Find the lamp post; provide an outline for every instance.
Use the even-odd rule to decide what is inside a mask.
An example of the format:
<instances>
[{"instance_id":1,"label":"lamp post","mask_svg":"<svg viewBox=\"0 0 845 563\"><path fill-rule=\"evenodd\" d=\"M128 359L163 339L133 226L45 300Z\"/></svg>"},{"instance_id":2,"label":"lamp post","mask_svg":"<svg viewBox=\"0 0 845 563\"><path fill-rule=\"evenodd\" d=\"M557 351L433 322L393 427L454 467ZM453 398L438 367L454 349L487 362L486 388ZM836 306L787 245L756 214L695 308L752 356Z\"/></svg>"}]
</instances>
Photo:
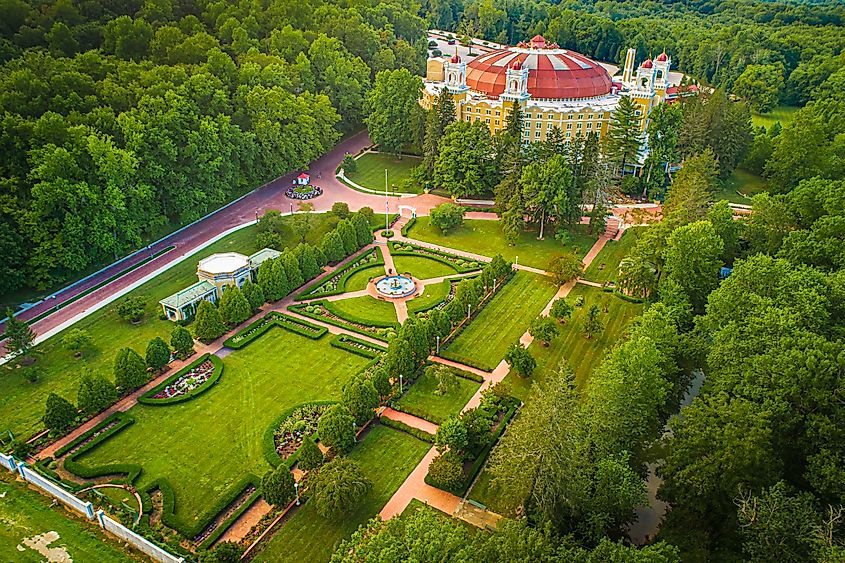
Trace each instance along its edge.
<instances>
[{"instance_id":1,"label":"lamp post","mask_svg":"<svg viewBox=\"0 0 845 563\"><path fill-rule=\"evenodd\" d=\"M402 394L403 390L403 376L401 373L399 377L400 387L400 394Z\"/></svg>"},{"instance_id":2,"label":"lamp post","mask_svg":"<svg viewBox=\"0 0 845 563\"><path fill-rule=\"evenodd\" d=\"M468 310L467 319L469 319L471 315L471 304L468 304Z\"/></svg>"},{"instance_id":3,"label":"lamp post","mask_svg":"<svg viewBox=\"0 0 845 563\"><path fill-rule=\"evenodd\" d=\"M389 210L388 187L388 170L389 169L385 168L385 206L386 211L385 216L385 230L389 230Z\"/></svg>"},{"instance_id":4,"label":"lamp post","mask_svg":"<svg viewBox=\"0 0 845 563\"><path fill-rule=\"evenodd\" d=\"M439 355L440 347L440 337L438 334L436 337L436 354Z\"/></svg>"},{"instance_id":5,"label":"lamp post","mask_svg":"<svg viewBox=\"0 0 845 563\"><path fill-rule=\"evenodd\" d=\"M514 265L518 267L518 256L519 255L515 256L515 261Z\"/></svg>"},{"instance_id":6,"label":"lamp post","mask_svg":"<svg viewBox=\"0 0 845 563\"><path fill-rule=\"evenodd\" d=\"M290 204L290 213L292 216L293 212L293 207L291 202Z\"/></svg>"},{"instance_id":7,"label":"lamp post","mask_svg":"<svg viewBox=\"0 0 845 563\"><path fill-rule=\"evenodd\" d=\"M300 504L299 488L299 484L300 483L296 482L294 484L296 496L296 505L299 506Z\"/></svg>"},{"instance_id":8,"label":"lamp post","mask_svg":"<svg viewBox=\"0 0 845 563\"><path fill-rule=\"evenodd\" d=\"M352 425L353 429L353 437L356 444L357 442L357 426L355 422L353 421Z\"/></svg>"},{"instance_id":9,"label":"lamp post","mask_svg":"<svg viewBox=\"0 0 845 563\"><path fill-rule=\"evenodd\" d=\"M259 221L259 216L257 208L255 211L255 217L256 225Z\"/></svg>"}]
</instances>

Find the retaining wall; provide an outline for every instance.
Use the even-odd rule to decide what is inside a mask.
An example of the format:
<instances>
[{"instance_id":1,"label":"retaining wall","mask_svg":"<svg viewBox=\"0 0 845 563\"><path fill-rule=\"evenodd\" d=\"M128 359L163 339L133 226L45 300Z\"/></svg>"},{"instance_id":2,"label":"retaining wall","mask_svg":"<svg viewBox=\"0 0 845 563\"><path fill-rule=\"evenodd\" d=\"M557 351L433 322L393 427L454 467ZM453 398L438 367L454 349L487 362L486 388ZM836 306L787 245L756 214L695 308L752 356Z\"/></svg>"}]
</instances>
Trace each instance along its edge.
<instances>
[{"instance_id":1,"label":"retaining wall","mask_svg":"<svg viewBox=\"0 0 845 563\"><path fill-rule=\"evenodd\" d=\"M148 555L157 561L164 563L182 563L184 558L174 556L157 545L149 541L143 537L130 530L118 522L106 516L102 510L97 512L97 518L102 528L129 543L139 550Z\"/></svg>"}]
</instances>

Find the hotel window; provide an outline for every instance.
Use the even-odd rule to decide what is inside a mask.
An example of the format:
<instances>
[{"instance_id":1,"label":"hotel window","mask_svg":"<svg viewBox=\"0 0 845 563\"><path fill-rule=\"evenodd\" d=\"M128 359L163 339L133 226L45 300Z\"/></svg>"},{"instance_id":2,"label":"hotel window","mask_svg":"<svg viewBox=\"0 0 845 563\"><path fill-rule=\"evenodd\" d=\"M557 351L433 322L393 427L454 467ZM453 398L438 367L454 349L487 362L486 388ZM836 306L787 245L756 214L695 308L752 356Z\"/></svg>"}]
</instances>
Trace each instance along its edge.
<instances>
[{"instance_id":1,"label":"hotel window","mask_svg":"<svg viewBox=\"0 0 845 563\"><path fill-rule=\"evenodd\" d=\"M527 118L525 119L530 119L532 118L532 114L531 113L527 113L525 117Z\"/></svg>"},{"instance_id":2,"label":"hotel window","mask_svg":"<svg viewBox=\"0 0 845 563\"><path fill-rule=\"evenodd\" d=\"M592 124L593 123L589 122L586 125L587 130L592 128Z\"/></svg>"},{"instance_id":3,"label":"hotel window","mask_svg":"<svg viewBox=\"0 0 845 563\"><path fill-rule=\"evenodd\" d=\"M573 120L573 115L571 114L569 114L567 118L571 120L572 118Z\"/></svg>"},{"instance_id":4,"label":"hotel window","mask_svg":"<svg viewBox=\"0 0 845 563\"><path fill-rule=\"evenodd\" d=\"M578 123L577 125L577 129L581 129L582 127L582 123Z\"/></svg>"},{"instance_id":5,"label":"hotel window","mask_svg":"<svg viewBox=\"0 0 845 563\"><path fill-rule=\"evenodd\" d=\"M589 119L593 119L593 114L589 114L587 118Z\"/></svg>"},{"instance_id":6,"label":"hotel window","mask_svg":"<svg viewBox=\"0 0 845 563\"><path fill-rule=\"evenodd\" d=\"M469 121L467 122L471 121L471 116L467 115L466 117L466 121Z\"/></svg>"},{"instance_id":7,"label":"hotel window","mask_svg":"<svg viewBox=\"0 0 845 563\"><path fill-rule=\"evenodd\" d=\"M571 137L571 133L569 132L567 132L566 135L567 138Z\"/></svg>"},{"instance_id":8,"label":"hotel window","mask_svg":"<svg viewBox=\"0 0 845 563\"><path fill-rule=\"evenodd\" d=\"M540 129L539 131L538 129L535 133L535 137L540 137L541 133Z\"/></svg>"},{"instance_id":9,"label":"hotel window","mask_svg":"<svg viewBox=\"0 0 845 563\"><path fill-rule=\"evenodd\" d=\"M572 128L572 124L570 123L568 123L566 127L567 130L571 130Z\"/></svg>"},{"instance_id":10,"label":"hotel window","mask_svg":"<svg viewBox=\"0 0 845 563\"><path fill-rule=\"evenodd\" d=\"M496 116L500 116L501 114L500 110L496 110L495 114Z\"/></svg>"},{"instance_id":11,"label":"hotel window","mask_svg":"<svg viewBox=\"0 0 845 563\"><path fill-rule=\"evenodd\" d=\"M554 126L554 123L550 121L547 125L547 129L551 130Z\"/></svg>"},{"instance_id":12,"label":"hotel window","mask_svg":"<svg viewBox=\"0 0 845 563\"><path fill-rule=\"evenodd\" d=\"M491 110L487 109L486 111L486 115L490 115L491 114Z\"/></svg>"},{"instance_id":13,"label":"hotel window","mask_svg":"<svg viewBox=\"0 0 845 563\"><path fill-rule=\"evenodd\" d=\"M498 119L495 120L495 125L499 126L498 125L500 124L500 120Z\"/></svg>"},{"instance_id":14,"label":"hotel window","mask_svg":"<svg viewBox=\"0 0 845 563\"><path fill-rule=\"evenodd\" d=\"M490 122L490 118L485 118L485 121L488 125Z\"/></svg>"}]
</instances>

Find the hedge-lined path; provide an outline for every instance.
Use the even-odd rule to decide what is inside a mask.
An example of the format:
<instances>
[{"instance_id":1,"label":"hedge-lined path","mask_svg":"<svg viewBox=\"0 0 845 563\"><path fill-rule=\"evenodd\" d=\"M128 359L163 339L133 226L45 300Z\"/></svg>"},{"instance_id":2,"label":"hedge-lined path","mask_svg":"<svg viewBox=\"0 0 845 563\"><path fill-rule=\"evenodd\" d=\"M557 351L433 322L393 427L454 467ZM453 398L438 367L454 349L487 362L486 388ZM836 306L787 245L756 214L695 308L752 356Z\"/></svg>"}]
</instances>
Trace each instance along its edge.
<instances>
[{"instance_id":1,"label":"hedge-lined path","mask_svg":"<svg viewBox=\"0 0 845 563\"><path fill-rule=\"evenodd\" d=\"M466 365L459 362L440 357L432 354L428 359L431 361L455 368L464 371L474 374L486 379L491 376L491 372L487 372L478 368Z\"/></svg>"},{"instance_id":2,"label":"hedge-lined path","mask_svg":"<svg viewBox=\"0 0 845 563\"><path fill-rule=\"evenodd\" d=\"M379 514L382 520L388 520L401 514L413 499L418 499L450 515L455 513L461 502L460 497L426 484L425 479L430 463L438 454L437 448L432 447L421 461L390 499Z\"/></svg>"},{"instance_id":3,"label":"hedge-lined path","mask_svg":"<svg viewBox=\"0 0 845 563\"><path fill-rule=\"evenodd\" d=\"M387 406L381 412L380 417L387 418L407 425L432 435L436 434L439 426L431 422L410 414L396 410Z\"/></svg>"},{"instance_id":4,"label":"hedge-lined path","mask_svg":"<svg viewBox=\"0 0 845 563\"><path fill-rule=\"evenodd\" d=\"M272 510L272 506L262 498L258 498L248 509L237 518L215 542L212 547L224 542L240 542L262 518Z\"/></svg>"}]
</instances>

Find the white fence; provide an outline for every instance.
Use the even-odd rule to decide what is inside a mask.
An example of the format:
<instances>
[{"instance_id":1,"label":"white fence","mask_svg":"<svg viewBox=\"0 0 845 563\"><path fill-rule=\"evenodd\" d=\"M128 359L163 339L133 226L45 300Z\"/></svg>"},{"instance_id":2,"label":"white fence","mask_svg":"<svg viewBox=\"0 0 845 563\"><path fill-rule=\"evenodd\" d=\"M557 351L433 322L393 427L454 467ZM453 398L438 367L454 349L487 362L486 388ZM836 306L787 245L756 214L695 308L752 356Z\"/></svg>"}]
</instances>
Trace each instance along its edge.
<instances>
[{"instance_id":1,"label":"white fence","mask_svg":"<svg viewBox=\"0 0 845 563\"><path fill-rule=\"evenodd\" d=\"M132 545L139 550L162 563L182 563L185 559L173 555L125 527L118 522L106 516L103 511L99 511L95 514L91 502L85 502L46 478L27 467L25 463L16 461L14 457L0 453L0 464L8 470L19 474L21 478L35 486L47 494L90 519L96 518L102 528Z\"/></svg>"}]
</instances>

